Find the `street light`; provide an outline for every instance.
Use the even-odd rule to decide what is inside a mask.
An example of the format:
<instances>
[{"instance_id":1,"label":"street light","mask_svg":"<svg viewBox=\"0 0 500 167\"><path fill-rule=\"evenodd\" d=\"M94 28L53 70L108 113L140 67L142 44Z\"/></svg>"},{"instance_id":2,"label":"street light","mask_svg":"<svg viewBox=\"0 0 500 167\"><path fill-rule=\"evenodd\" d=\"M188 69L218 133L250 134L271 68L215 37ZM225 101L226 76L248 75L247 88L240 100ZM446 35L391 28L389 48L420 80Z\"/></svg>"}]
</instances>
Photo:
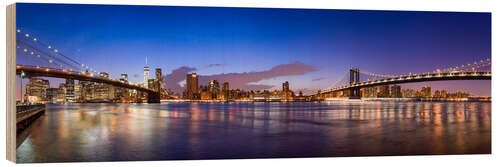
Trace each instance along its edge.
<instances>
[{"instance_id":1,"label":"street light","mask_svg":"<svg viewBox=\"0 0 500 167\"><path fill-rule=\"evenodd\" d=\"M25 76L26 76L25 72L23 71L21 71L21 76L20 74L21 78L20 83L21 83L20 87L21 99L21 103L24 103L23 92L22 86L23 87L22 81L24 77Z\"/></svg>"}]
</instances>

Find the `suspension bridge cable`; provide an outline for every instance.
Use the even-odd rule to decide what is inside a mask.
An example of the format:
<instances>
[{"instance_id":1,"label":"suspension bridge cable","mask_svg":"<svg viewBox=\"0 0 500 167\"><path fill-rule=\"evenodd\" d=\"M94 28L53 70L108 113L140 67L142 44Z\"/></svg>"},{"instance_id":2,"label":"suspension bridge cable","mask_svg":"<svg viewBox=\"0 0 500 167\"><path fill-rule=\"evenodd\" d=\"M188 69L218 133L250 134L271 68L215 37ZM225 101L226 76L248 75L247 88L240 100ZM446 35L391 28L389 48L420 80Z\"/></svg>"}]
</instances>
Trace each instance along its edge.
<instances>
[{"instance_id":1,"label":"suspension bridge cable","mask_svg":"<svg viewBox=\"0 0 500 167\"><path fill-rule=\"evenodd\" d=\"M66 59L80 67L80 65L83 69L88 71L89 70L94 73L97 73L97 71L96 71L91 68L89 68L89 66L79 62L67 56L60 52L52 46L49 45L44 43L38 39L29 35L30 34L25 33L21 33L21 30L19 29L17 29L17 33L22 34L24 34L24 38L25 37L43 46L43 47L48 49L60 56L61 56Z\"/></svg>"},{"instance_id":2,"label":"suspension bridge cable","mask_svg":"<svg viewBox=\"0 0 500 167\"><path fill-rule=\"evenodd\" d=\"M28 55L28 51L29 53L29 54L34 56L40 59L42 59L48 62L50 67L50 63L51 64L56 66L56 69L58 65L61 69L62 68L64 67L60 64L50 59L48 59L44 57L43 57L38 54L36 54L36 56L34 51L31 51L27 48L23 48L19 47L18 49L22 49L22 50L25 54L23 55Z\"/></svg>"},{"instance_id":3,"label":"suspension bridge cable","mask_svg":"<svg viewBox=\"0 0 500 167\"><path fill-rule=\"evenodd\" d=\"M80 71L80 69L79 68L72 65L54 56L50 54L40 50L33 46L21 40L17 39L16 42L18 42L32 49L32 50L36 50L37 52L42 54L43 55L50 57L55 60L64 64L70 67L71 68L73 68L73 70Z\"/></svg>"}]
</instances>

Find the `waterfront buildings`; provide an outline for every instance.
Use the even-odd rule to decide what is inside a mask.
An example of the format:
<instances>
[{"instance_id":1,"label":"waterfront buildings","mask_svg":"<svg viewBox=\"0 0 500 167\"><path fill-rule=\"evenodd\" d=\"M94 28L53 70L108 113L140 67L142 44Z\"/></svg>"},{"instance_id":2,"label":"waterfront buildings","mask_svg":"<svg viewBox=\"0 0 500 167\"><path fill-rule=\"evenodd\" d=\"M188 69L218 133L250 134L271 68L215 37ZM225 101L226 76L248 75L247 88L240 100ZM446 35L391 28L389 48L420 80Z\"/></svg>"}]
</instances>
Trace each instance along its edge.
<instances>
[{"instance_id":1,"label":"waterfront buildings","mask_svg":"<svg viewBox=\"0 0 500 167\"><path fill-rule=\"evenodd\" d=\"M48 80L43 79L36 77L31 77L26 85L26 91L25 96L24 94L25 99L24 101L28 102L45 101L47 100L47 96L46 92L49 87L50 89L50 85Z\"/></svg>"},{"instance_id":2,"label":"waterfront buildings","mask_svg":"<svg viewBox=\"0 0 500 167\"><path fill-rule=\"evenodd\" d=\"M377 94L377 97L380 97L385 98L390 97L390 93L389 86L387 85L381 85L383 86L379 86L379 90Z\"/></svg>"},{"instance_id":3,"label":"waterfront buildings","mask_svg":"<svg viewBox=\"0 0 500 167\"><path fill-rule=\"evenodd\" d=\"M421 97L426 98L431 98L432 96L431 91L431 87L427 86L423 86L425 87L422 87L421 92Z\"/></svg>"},{"instance_id":4,"label":"waterfront buildings","mask_svg":"<svg viewBox=\"0 0 500 167\"><path fill-rule=\"evenodd\" d=\"M397 85L393 85L391 88L390 95L391 93L391 98L400 98L402 97L401 86Z\"/></svg>"}]
</instances>

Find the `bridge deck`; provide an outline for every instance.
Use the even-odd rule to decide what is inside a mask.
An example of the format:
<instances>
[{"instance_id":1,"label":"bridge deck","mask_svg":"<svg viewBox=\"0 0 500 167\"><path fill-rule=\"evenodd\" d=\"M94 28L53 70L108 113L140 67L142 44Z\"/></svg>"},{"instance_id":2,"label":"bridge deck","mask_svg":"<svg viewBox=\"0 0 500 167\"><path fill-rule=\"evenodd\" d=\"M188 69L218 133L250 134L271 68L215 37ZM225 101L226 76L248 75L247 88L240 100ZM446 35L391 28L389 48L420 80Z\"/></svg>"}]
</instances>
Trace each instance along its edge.
<instances>
[{"instance_id":1,"label":"bridge deck","mask_svg":"<svg viewBox=\"0 0 500 167\"><path fill-rule=\"evenodd\" d=\"M29 76L34 76L53 77L60 78L73 79L83 81L89 81L93 82L110 84L110 85L142 91L149 93L160 93L152 89L146 88L141 86L137 84L133 84L112 79L108 78L105 78L97 76L92 76L91 74L85 73L76 72L64 70L51 68L46 68L34 66L18 65L16 67L16 73L19 74L22 72Z\"/></svg>"},{"instance_id":2,"label":"bridge deck","mask_svg":"<svg viewBox=\"0 0 500 167\"><path fill-rule=\"evenodd\" d=\"M384 85L397 84L408 83L421 82L434 81L457 80L491 80L491 72L451 72L447 73L437 73L423 74L403 76L385 79L369 81L361 82L349 85L342 86L321 91L320 93L327 93L346 90L354 88L360 88L376 86Z\"/></svg>"}]
</instances>

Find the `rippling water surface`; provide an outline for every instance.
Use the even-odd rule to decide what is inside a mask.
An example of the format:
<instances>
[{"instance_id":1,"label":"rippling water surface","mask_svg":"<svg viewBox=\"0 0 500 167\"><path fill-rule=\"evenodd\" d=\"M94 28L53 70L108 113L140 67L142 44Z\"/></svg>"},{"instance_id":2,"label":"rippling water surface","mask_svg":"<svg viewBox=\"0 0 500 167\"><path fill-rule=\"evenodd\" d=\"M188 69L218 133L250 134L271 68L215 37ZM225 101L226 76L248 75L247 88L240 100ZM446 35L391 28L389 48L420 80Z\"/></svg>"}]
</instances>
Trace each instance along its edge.
<instances>
[{"instance_id":1,"label":"rippling water surface","mask_svg":"<svg viewBox=\"0 0 500 167\"><path fill-rule=\"evenodd\" d=\"M491 103L485 102L346 102L246 103L179 103L157 104L85 104L47 105L47 113L36 122L29 131L29 135L17 149L17 162L113 161L122 160L170 160L248 158L348 156L444 154L491 153Z\"/></svg>"}]
</instances>

